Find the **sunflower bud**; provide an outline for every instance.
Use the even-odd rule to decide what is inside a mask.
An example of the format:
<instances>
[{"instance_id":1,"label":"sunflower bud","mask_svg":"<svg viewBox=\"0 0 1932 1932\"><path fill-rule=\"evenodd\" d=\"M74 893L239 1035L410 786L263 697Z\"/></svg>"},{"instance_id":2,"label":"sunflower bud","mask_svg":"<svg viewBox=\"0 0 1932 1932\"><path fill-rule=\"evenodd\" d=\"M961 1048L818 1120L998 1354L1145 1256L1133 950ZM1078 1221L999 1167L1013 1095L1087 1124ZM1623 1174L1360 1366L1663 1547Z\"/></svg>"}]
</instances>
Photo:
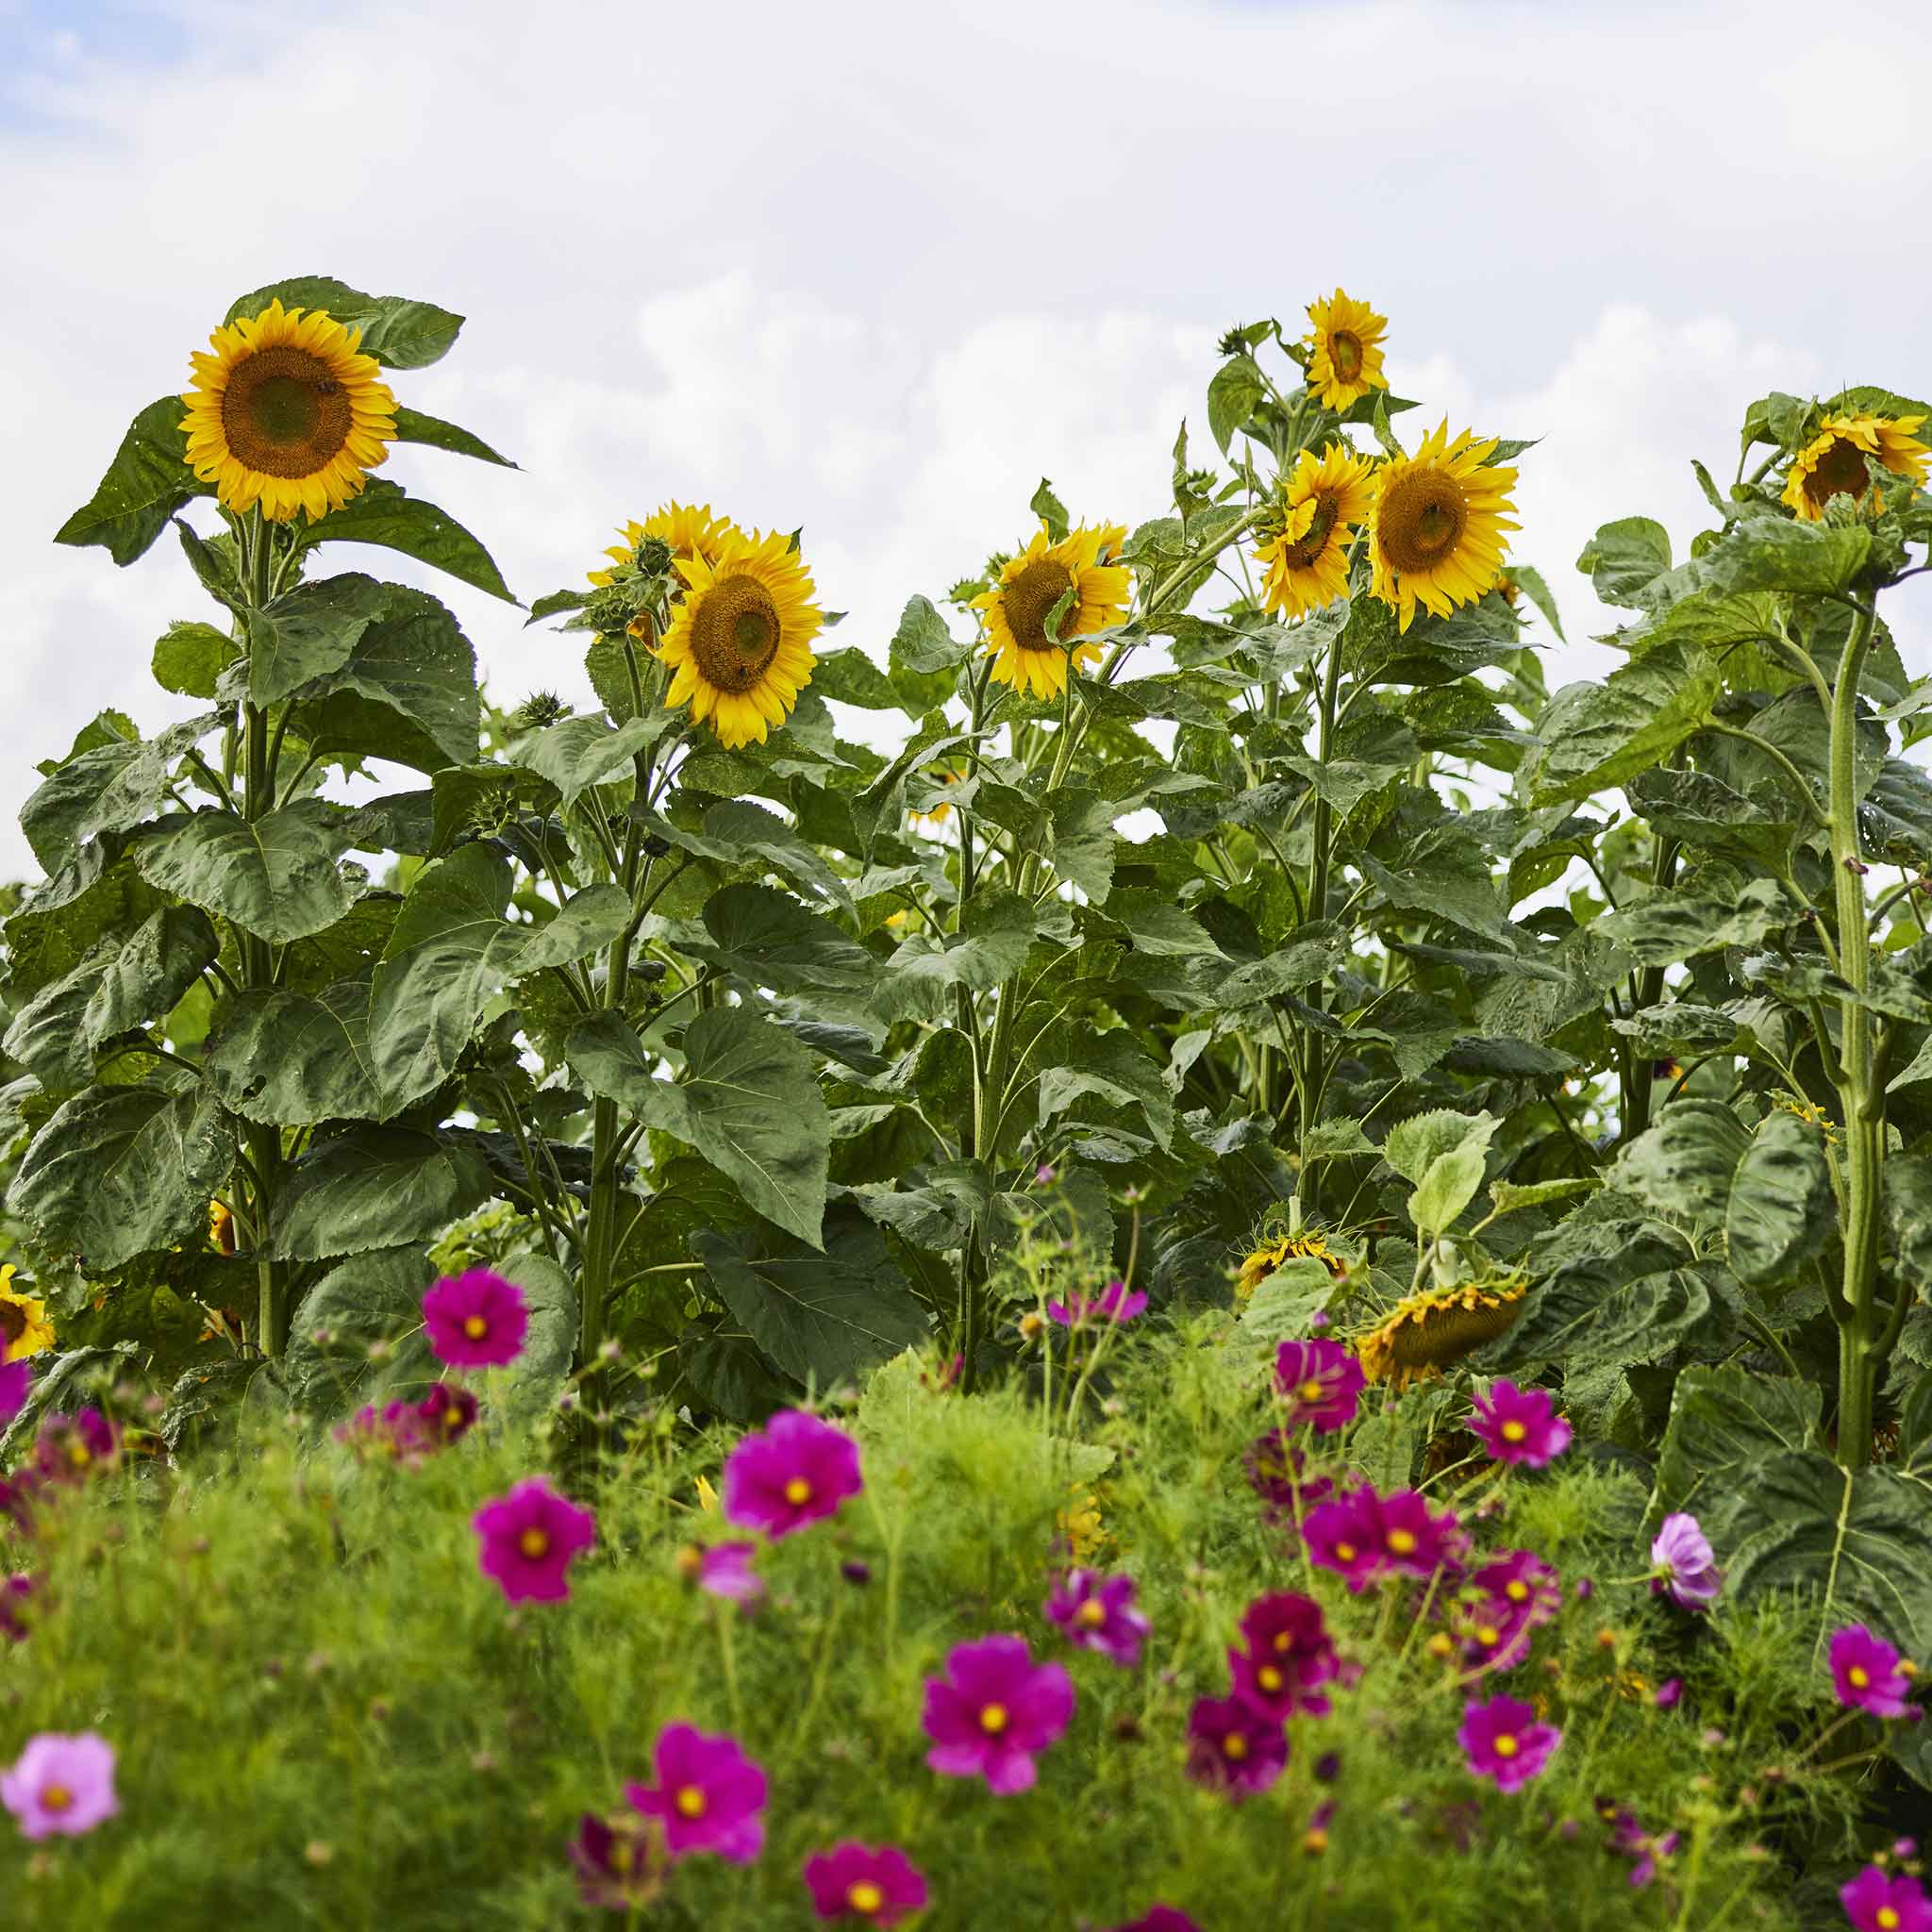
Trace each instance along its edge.
<instances>
[{"instance_id":1,"label":"sunflower bud","mask_svg":"<svg viewBox=\"0 0 1932 1932\"><path fill-rule=\"evenodd\" d=\"M650 580L638 576L630 576L605 585L592 593L583 608L584 622L600 636L621 638L628 633L648 601L652 586Z\"/></svg>"},{"instance_id":2,"label":"sunflower bud","mask_svg":"<svg viewBox=\"0 0 1932 1932\"><path fill-rule=\"evenodd\" d=\"M635 567L640 575L647 577L662 577L670 572L674 555L671 545L660 537L648 535L640 541L635 556Z\"/></svg>"},{"instance_id":3,"label":"sunflower bud","mask_svg":"<svg viewBox=\"0 0 1932 1932\"><path fill-rule=\"evenodd\" d=\"M528 729L541 728L570 715L572 708L553 692L538 691L526 698L518 714L520 726Z\"/></svg>"}]
</instances>

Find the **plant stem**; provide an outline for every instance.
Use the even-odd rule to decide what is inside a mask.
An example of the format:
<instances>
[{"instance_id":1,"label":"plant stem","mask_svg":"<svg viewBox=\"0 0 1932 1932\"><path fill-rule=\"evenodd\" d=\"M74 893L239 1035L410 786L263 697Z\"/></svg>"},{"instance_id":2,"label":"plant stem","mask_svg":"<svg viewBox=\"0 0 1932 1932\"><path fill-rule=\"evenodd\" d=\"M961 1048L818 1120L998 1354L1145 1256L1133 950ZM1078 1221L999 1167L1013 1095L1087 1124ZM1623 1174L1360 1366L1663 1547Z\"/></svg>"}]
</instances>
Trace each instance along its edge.
<instances>
[{"instance_id":1,"label":"plant stem","mask_svg":"<svg viewBox=\"0 0 1932 1932\"><path fill-rule=\"evenodd\" d=\"M1307 922L1319 922L1326 917L1334 839L1333 806L1317 791L1312 829L1313 853L1307 906ZM1318 1031L1305 1027L1301 1076L1297 1082L1298 1148L1305 1147L1314 1131L1324 1086L1324 1043ZM1317 724L1316 763L1325 768L1330 758L1336 725L1341 655L1340 637L1330 646L1324 673ZM1319 1213L1320 1190L1318 1165L1302 1155L1295 1190L1306 1220Z\"/></svg>"}]
</instances>

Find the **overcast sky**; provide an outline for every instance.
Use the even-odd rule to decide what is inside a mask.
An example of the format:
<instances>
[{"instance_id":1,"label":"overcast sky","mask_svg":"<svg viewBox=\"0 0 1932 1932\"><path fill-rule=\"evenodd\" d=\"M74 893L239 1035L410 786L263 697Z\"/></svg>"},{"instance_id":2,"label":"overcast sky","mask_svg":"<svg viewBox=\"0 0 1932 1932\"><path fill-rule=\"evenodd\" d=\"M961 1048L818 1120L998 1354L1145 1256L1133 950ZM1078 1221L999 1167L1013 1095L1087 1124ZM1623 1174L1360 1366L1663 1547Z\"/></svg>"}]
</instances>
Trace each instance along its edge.
<instances>
[{"instance_id":1,"label":"overcast sky","mask_svg":"<svg viewBox=\"0 0 1932 1932\"><path fill-rule=\"evenodd\" d=\"M881 650L908 594L931 592L1024 534L1032 486L1048 474L1076 516L1131 521L1164 508L1171 443L1183 414L1206 443L1205 391L1224 326L1271 312L1288 320L1339 283L1389 315L1391 380L1455 427L1544 441L1522 459L1520 554L1551 579L1571 631L1551 679L1601 675L1616 657L1581 640L1609 625L1571 566L1599 521L1644 510L1684 536L1701 525L1690 456L1730 476L1742 406L1770 388L1822 392L1850 381L1932 392L1932 275L1924 141L1911 109L1932 67L1932 9L1917 4L1553 5L982 0L970 16L888 0L670 8L631 0L332 0L326 9L208 0L0 0L0 369L8 379L8 459L0 468L1 874L34 870L10 819L45 758L106 704L149 725L192 708L149 684L148 652L168 618L208 614L175 548L164 542L130 570L48 540L92 488L131 415L188 378L188 360L238 292L297 273L434 300L471 318L444 364L391 378L399 399L466 424L524 465L511 475L423 449L400 449L387 472L475 528L523 598L580 579L616 523L675 494L768 527L800 525L825 604L853 613L839 639ZM448 586L497 695L581 691L578 641L522 629L519 612ZM1907 631L1922 671L1932 603Z\"/></svg>"}]
</instances>

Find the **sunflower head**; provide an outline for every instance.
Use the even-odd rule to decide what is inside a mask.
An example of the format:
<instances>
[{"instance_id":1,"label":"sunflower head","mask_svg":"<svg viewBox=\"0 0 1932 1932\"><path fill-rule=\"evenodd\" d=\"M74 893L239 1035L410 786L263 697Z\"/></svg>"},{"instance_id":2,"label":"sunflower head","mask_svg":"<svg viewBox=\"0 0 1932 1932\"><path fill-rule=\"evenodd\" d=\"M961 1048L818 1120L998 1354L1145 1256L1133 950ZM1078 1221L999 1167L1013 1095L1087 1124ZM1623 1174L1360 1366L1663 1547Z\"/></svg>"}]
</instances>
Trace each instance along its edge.
<instances>
[{"instance_id":1,"label":"sunflower head","mask_svg":"<svg viewBox=\"0 0 1932 1932\"><path fill-rule=\"evenodd\" d=\"M257 506L271 522L290 521L301 509L312 524L360 492L368 471L383 463L396 432L394 397L379 377L376 360L359 352L360 331L347 328L322 310L285 309L277 298L254 318L240 318L210 335L211 352L193 354L194 386L183 395L188 462L201 481L213 484L222 506L238 515Z\"/></svg>"},{"instance_id":2,"label":"sunflower head","mask_svg":"<svg viewBox=\"0 0 1932 1932\"><path fill-rule=\"evenodd\" d=\"M1066 689L1069 661L1076 671L1100 660L1100 646L1077 641L1123 619L1132 585L1129 570L1112 561L1126 536L1125 525L1080 526L1055 543L1044 523L1024 550L1002 564L994 586L970 601L983 614L994 680L1026 690L1044 702L1058 695ZM1058 621L1057 638L1048 635L1048 621L1069 592L1073 597Z\"/></svg>"},{"instance_id":3,"label":"sunflower head","mask_svg":"<svg viewBox=\"0 0 1932 1932\"><path fill-rule=\"evenodd\" d=\"M589 581L600 590L586 609L594 628L607 637L628 633L649 644L655 636L653 617L642 606L656 591L656 580L669 576L672 598L681 595L684 586L674 566L693 557L711 563L727 537L742 534L729 519L713 514L708 505L691 507L673 501L661 506L643 521L629 520L617 530L621 542L606 549L610 566L588 572Z\"/></svg>"},{"instance_id":4,"label":"sunflower head","mask_svg":"<svg viewBox=\"0 0 1932 1932\"><path fill-rule=\"evenodd\" d=\"M1833 496L1841 494L1863 507L1869 493L1871 509L1883 511L1883 495L1872 489L1870 463L1921 485L1926 480L1929 449L1915 434L1926 419L1920 415L1895 419L1861 413L1827 416L1814 439L1793 458L1781 499L1803 521L1818 521Z\"/></svg>"},{"instance_id":5,"label":"sunflower head","mask_svg":"<svg viewBox=\"0 0 1932 1932\"><path fill-rule=\"evenodd\" d=\"M1393 458L1378 470L1369 525L1374 594L1398 611L1401 631L1410 627L1418 604L1438 617L1480 598L1497 583L1507 541L1504 532L1517 528L1509 492L1516 481L1515 469L1486 464L1495 441L1476 442L1469 430L1450 441L1445 422L1411 456Z\"/></svg>"},{"instance_id":6,"label":"sunflower head","mask_svg":"<svg viewBox=\"0 0 1932 1932\"><path fill-rule=\"evenodd\" d=\"M1257 1289L1287 1260L1297 1257L1317 1259L1323 1262L1332 1276L1340 1280L1346 1273L1346 1261L1329 1249L1324 1233L1306 1229L1261 1241L1241 1261L1236 1285L1236 1298L1243 1303L1249 1300Z\"/></svg>"},{"instance_id":7,"label":"sunflower head","mask_svg":"<svg viewBox=\"0 0 1932 1932\"><path fill-rule=\"evenodd\" d=\"M225 1203L212 1199L209 1204L208 1220L210 1244L224 1255L233 1257L238 1251L238 1235L233 1214Z\"/></svg>"},{"instance_id":8,"label":"sunflower head","mask_svg":"<svg viewBox=\"0 0 1932 1932\"><path fill-rule=\"evenodd\" d=\"M1324 407L1341 412L1373 390L1387 390L1381 345L1388 320L1338 288L1331 298L1318 300L1307 307L1312 332L1303 341L1308 353L1307 381Z\"/></svg>"},{"instance_id":9,"label":"sunflower head","mask_svg":"<svg viewBox=\"0 0 1932 1932\"><path fill-rule=\"evenodd\" d=\"M1367 1383L1388 1382L1398 1391L1414 1380L1436 1373L1505 1332L1518 1320L1530 1283L1523 1273L1507 1273L1443 1288L1422 1291L1402 1300L1377 1326L1356 1338L1357 1350Z\"/></svg>"},{"instance_id":10,"label":"sunflower head","mask_svg":"<svg viewBox=\"0 0 1932 1932\"><path fill-rule=\"evenodd\" d=\"M1264 608L1297 618L1348 593L1348 550L1356 528L1367 515L1374 497L1374 464L1335 441L1318 457L1312 450L1301 451L1267 535L1256 554L1263 571Z\"/></svg>"},{"instance_id":11,"label":"sunflower head","mask_svg":"<svg viewBox=\"0 0 1932 1932\"><path fill-rule=\"evenodd\" d=\"M0 1361L13 1361L54 1346L55 1331L42 1300L13 1290L14 1266L0 1267Z\"/></svg>"},{"instance_id":12,"label":"sunflower head","mask_svg":"<svg viewBox=\"0 0 1932 1932\"><path fill-rule=\"evenodd\" d=\"M694 719L708 721L727 749L765 741L769 726L782 726L817 662L810 646L823 623L811 577L786 534L731 531L708 558L694 553L675 566L686 587L658 653L674 674L666 702L674 708L689 703Z\"/></svg>"}]
</instances>

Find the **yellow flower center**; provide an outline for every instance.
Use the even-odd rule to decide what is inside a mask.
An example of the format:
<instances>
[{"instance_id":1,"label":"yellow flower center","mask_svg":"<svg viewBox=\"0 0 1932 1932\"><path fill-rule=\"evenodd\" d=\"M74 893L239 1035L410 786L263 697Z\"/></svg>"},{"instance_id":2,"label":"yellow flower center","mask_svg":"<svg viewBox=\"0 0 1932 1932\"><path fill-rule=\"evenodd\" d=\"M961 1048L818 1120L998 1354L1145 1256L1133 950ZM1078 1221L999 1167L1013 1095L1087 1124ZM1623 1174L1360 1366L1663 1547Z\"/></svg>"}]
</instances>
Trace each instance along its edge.
<instances>
[{"instance_id":1,"label":"yellow flower center","mask_svg":"<svg viewBox=\"0 0 1932 1932\"><path fill-rule=\"evenodd\" d=\"M1006 1707L997 1703L991 1703L983 1707L979 1714L979 1722L982 1729L988 1736L1000 1736L1008 1726L1010 1718Z\"/></svg>"},{"instance_id":2,"label":"yellow flower center","mask_svg":"<svg viewBox=\"0 0 1932 1932\"><path fill-rule=\"evenodd\" d=\"M1856 1689L1867 1689L1870 1683L1869 1674L1862 1666L1855 1664L1848 1669L1847 1677L1850 1684Z\"/></svg>"},{"instance_id":3,"label":"yellow flower center","mask_svg":"<svg viewBox=\"0 0 1932 1932\"><path fill-rule=\"evenodd\" d=\"M1074 586L1074 578L1064 564L1050 557L1041 557L1025 565L1001 591L1001 609L1015 642L1021 649L1045 651L1060 648L1046 634L1046 621L1060 598ZM1060 621L1061 639L1071 638L1078 608L1077 599Z\"/></svg>"},{"instance_id":4,"label":"yellow flower center","mask_svg":"<svg viewBox=\"0 0 1932 1932\"><path fill-rule=\"evenodd\" d=\"M1505 1593L1511 1601L1519 1603L1525 1601L1530 1594L1528 1587L1521 1578L1513 1578L1505 1586Z\"/></svg>"},{"instance_id":5,"label":"yellow flower center","mask_svg":"<svg viewBox=\"0 0 1932 1932\"><path fill-rule=\"evenodd\" d=\"M864 1916L870 1916L877 1912L886 1901L882 1889L873 1881L860 1879L851 1883L846 1894L846 1902L849 1908Z\"/></svg>"},{"instance_id":6,"label":"yellow flower center","mask_svg":"<svg viewBox=\"0 0 1932 1932\"><path fill-rule=\"evenodd\" d=\"M1324 1392L1324 1384L1319 1380L1311 1378L1301 1385L1298 1393L1304 1402L1314 1403L1323 1399Z\"/></svg>"},{"instance_id":7,"label":"yellow flower center","mask_svg":"<svg viewBox=\"0 0 1932 1932\"><path fill-rule=\"evenodd\" d=\"M1336 375L1344 381L1353 381L1359 375L1363 360L1362 345L1357 336L1348 330L1335 330L1329 335L1328 345L1329 361Z\"/></svg>"},{"instance_id":8,"label":"yellow flower center","mask_svg":"<svg viewBox=\"0 0 1932 1932\"><path fill-rule=\"evenodd\" d=\"M1104 1606L1098 1599L1090 1599L1082 1603L1075 1614L1075 1621L1085 1628L1097 1628L1104 1624L1107 1613Z\"/></svg>"},{"instance_id":9,"label":"yellow flower center","mask_svg":"<svg viewBox=\"0 0 1932 1932\"><path fill-rule=\"evenodd\" d=\"M1506 1759L1512 1758L1519 1751L1519 1741L1513 1735L1501 1734L1493 1741L1493 1750L1498 1757Z\"/></svg>"},{"instance_id":10,"label":"yellow flower center","mask_svg":"<svg viewBox=\"0 0 1932 1932\"><path fill-rule=\"evenodd\" d=\"M1467 523L1467 502L1460 483L1446 472L1432 468L1418 468L1402 475L1387 490L1375 522L1379 538L1390 561L1398 573L1426 574L1453 551Z\"/></svg>"},{"instance_id":11,"label":"yellow flower center","mask_svg":"<svg viewBox=\"0 0 1932 1932\"><path fill-rule=\"evenodd\" d=\"M1347 1542L1340 1542L1335 1547L1335 1554L1338 1559L1345 1563L1354 1561L1357 1554L1356 1546Z\"/></svg>"},{"instance_id":12,"label":"yellow flower center","mask_svg":"<svg viewBox=\"0 0 1932 1932\"><path fill-rule=\"evenodd\" d=\"M1283 1679L1281 1672L1272 1665L1262 1665L1257 1672L1257 1681L1263 1690L1273 1693L1282 1689Z\"/></svg>"},{"instance_id":13,"label":"yellow flower center","mask_svg":"<svg viewBox=\"0 0 1932 1932\"><path fill-rule=\"evenodd\" d=\"M1519 1420L1511 1419L1502 1424L1500 1433L1505 1441L1514 1443L1520 1443L1525 1440L1528 1432L1525 1424Z\"/></svg>"},{"instance_id":14,"label":"yellow flower center","mask_svg":"<svg viewBox=\"0 0 1932 1932\"><path fill-rule=\"evenodd\" d=\"M811 1499L812 1490L810 1483L803 1477L795 1476L785 1484L783 1493L785 1500L793 1507L801 1507Z\"/></svg>"},{"instance_id":15,"label":"yellow flower center","mask_svg":"<svg viewBox=\"0 0 1932 1932\"><path fill-rule=\"evenodd\" d=\"M91 1451L83 1441L75 1441L70 1446L68 1453L71 1464L77 1469L86 1468L92 1459Z\"/></svg>"},{"instance_id":16,"label":"yellow flower center","mask_svg":"<svg viewBox=\"0 0 1932 1932\"><path fill-rule=\"evenodd\" d=\"M729 693L742 693L758 685L778 651L783 626L775 604L764 585L749 575L732 575L718 580L695 598L691 633L691 650L701 672L711 685Z\"/></svg>"},{"instance_id":17,"label":"yellow flower center","mask_svg":"<svg viewBox=\"0 0 1932 1932\"><path fill-rule=\"evenodd\" d=\"M1879 1908L1875 1916L1875 1924L1881 1932L1896 1932L1902 1922L1900 1916L1895 1909L1889 1906L1884 1906Z\"/></svg>"},{"instance_id":18,"label":"yellow flower center","mask_svg":"<svg viewBox=\"0 0 1932 1932\"><path fill-rule=\"evenodd\" d=\"M489 1326L487 1320L481 1315L474 1314L464 1320L463 1326L463 1333L472 1341L480 1341L488 1334Z\"/></svg>"},{"instance_id":19,"label":"yellow flower center","mask_svg":"<svg viewBox=\"0 0 1932 1932\"><path fill-rule=\"evenodd\" d=\"M71 1807L74 1801L74 1795L70 1789L57 1782L45 1786L41 1794L41 1805L42 1809L57 1813L63 1812Z\"/></svg>"},{"instance_id":20,"label":"yellow flower center","mask_svg":"<svg viewBox=\"0 0 1932 1932\"><path fill-rule=\"evenodd\" d=\"M693 1785L685 1785L677 1790L675 1797L675 1805L680 1815L687 1819L695 1820L704 1816L708 1807L707 1795L702 1789Z\"/></svg>"},{"instance_id":21,"label":"yellow flower center","mask_svg":"<svg viewBox=\"0 0 1932 1932\"><path fill-rule=\"evenodd\" d=\"M1224 1757L1233 1761L1242 1761L1248 1754L1250 1744L1245 1735L1240 1732L1228 1732L1223 1739L1222 1746Z\"/></svg>"},{"instance_id":22,"label":"yellow flower center","mask_svg":"<svg viewBox=\"0 0 1932 1932\"><path fill-rule=\"evenodd\" d=\"M541 1528L534 1525L524 1530L519 1537L519 1549L525 1557L533 1561L541 1559L547 1555L551 1545L547 1532Z\"/></svg>"},{"instance_id":23,"label":"yellow flower center","mask_svg":"<svg viewBox=\"0 0 1932 1932\"><path fill-rule=\"evenodd\" d=\"M1405 1529L1398 1528L1389 1531L1387 1544L1390 1551L1397 1556L1407 1556L1414 1553L1417 1547L1417 1540L1414 1534Z\"/></svg>"},{"instance_id":24,"label":"yellow flower center","mask_svg":"<svg viewBox=\"0 0 1932 1932\"><path fill-rule=\"evenodd\" d=\"M1485 1649L1494 1647L1500 1641L1500 1632L1494 1625L1486 1624L1477 1627L1474 1633L1476 1641Z\"/></svg>"},{"instance_id":25,"label":"yellow flower center","mask_svg":"<svg viewBox=\"0 0 1932 1932\"><path fill-rule=\"evenodd\" d=\"M1292 1649L1293 1641L1290 1632L1278 1630L1272 1641L1272 1647L1277 1655L1285 1655Z\"/></svg>"},{"instance_id":26,"label":"yellow flower center","mask_svg":"<svg viewBox=\"0 0 1932 1932\"><path fill-rule=\"evenodd\" d=\"M620 1839L611 1845L609 1858L612 1869L622 1874L626 1874L631 1870L634 1860L634 1854L631 1846Z\"/></svg>"},{"instance_id":27,"label":"yellow flower center","mask_svg":"<svg viewBox=\"0 0 1932 1932\"><path fill-rule=\"evenodd\" d=\"M223 430L232 454L252 470L276 477L296 478L310 476L337 457L346 445L353 420L352 400L325 363L291 344L281 344L252 353L230 369L221 406Z\"/></svg>"}]
</instances>

